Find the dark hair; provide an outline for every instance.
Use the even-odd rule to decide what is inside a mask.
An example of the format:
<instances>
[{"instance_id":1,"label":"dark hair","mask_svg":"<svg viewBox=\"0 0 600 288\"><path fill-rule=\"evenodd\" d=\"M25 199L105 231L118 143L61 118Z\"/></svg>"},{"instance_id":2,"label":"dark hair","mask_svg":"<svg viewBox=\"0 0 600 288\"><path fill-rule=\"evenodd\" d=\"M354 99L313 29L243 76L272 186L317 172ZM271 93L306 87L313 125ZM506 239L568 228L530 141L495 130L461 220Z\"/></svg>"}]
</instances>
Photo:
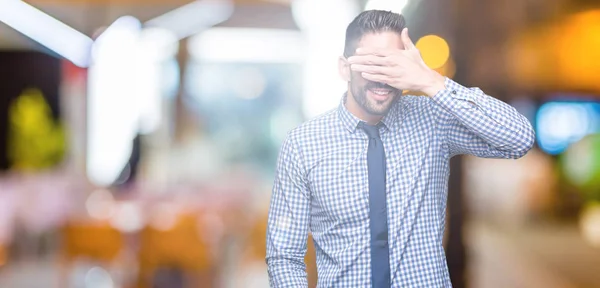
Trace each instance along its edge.
<instances>
[{"instance_id":1,"label":"dark hair","mask_svg":"<svg viewBox=\"0 0 600 288\"><path fill-rule=\"evenodd\" d=\"M346 35L344 52L344 56L347 57L354 55L357 46L364 34L377 33L389 31L398 33L399 36L406 25L405 19L402 15L390 11L376 10L368 10L359 14L348 26L346 30Z\"/></svg>"}]
</instances>

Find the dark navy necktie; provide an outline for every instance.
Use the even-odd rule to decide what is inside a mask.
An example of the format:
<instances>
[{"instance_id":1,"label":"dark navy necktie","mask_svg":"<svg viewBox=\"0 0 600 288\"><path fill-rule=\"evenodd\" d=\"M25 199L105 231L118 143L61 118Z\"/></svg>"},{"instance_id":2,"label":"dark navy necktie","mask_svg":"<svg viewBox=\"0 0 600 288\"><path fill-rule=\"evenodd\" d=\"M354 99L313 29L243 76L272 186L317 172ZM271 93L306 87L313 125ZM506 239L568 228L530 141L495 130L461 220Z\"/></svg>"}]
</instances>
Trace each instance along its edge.
<instances>
[{"instance_id":1,"label":"dark navy necktie","mask_svg":"<svg viewBox=\"0 0 600 288\"><path fill-rule=\"evenodd\" d=\"M379 133L379 126L368 125L367 123L361 122L360 127L369 136L369 140L367 156L368 170L369 194L369 209L371 244L371 266L372 288L390 288L390 277L389 254L387 216L386 193L386 176L385 151Z\"/></svg>"}]
</instances>

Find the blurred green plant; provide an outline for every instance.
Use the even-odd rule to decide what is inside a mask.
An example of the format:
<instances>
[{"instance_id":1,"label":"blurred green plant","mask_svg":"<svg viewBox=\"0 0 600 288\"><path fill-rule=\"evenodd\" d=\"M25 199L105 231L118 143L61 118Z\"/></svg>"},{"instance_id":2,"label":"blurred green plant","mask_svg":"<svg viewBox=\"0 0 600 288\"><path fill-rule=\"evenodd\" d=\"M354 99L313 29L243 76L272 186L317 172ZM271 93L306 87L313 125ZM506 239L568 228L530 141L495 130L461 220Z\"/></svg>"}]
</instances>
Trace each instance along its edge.
<instances>
[{"instance_id":1,"label":"blurred green plant","mask_svg":"<svg viewBox=\"0 0 600 288\"><path fill-rule=\"evenodd\" d=\"M21 171L37 171L57 165L64 157L66 146L66 139L63 125L53 119L51 110L40 90L31 88L23 91L21 95L13 101L9 110L8 157L11 163L11 169Z\"/></svg>"},{"instance_id":2,"label":"blurred green plant","mask_svg":"<svg viewBox=\"0 0 600 288\"><path fill-rule=\"evenodd\" d=\"M561 156L559 160L562 168L562 172L567 181L581 192L585 202L595 202L600 201L600 134L593 134L585 137L570 146Z\"/></svg>"}]
</instances>

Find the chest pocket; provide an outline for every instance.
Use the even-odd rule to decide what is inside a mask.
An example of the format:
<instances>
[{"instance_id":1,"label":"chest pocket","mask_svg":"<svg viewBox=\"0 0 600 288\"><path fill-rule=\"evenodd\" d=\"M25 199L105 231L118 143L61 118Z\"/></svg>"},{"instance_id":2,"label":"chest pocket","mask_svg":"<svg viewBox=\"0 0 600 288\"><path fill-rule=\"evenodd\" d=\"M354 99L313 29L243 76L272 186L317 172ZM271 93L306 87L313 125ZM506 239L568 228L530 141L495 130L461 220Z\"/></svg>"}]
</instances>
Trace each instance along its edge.
<instances>
[{"instance_id":1,"label":"chest pocket","mask_svg":"<svg viewBox=\"0 0 600 288\"><path fill-rule=\"evenodd\" d=\"M341 228L353 228L361 225L366 218L368 209L368 191L366 154L366 142L362 146L360 142L354 147L331 153L319 159L313 168L311 175L311 185L313 210L312 213L314 219L321 219Z\"/></svg>"}]
</instances>

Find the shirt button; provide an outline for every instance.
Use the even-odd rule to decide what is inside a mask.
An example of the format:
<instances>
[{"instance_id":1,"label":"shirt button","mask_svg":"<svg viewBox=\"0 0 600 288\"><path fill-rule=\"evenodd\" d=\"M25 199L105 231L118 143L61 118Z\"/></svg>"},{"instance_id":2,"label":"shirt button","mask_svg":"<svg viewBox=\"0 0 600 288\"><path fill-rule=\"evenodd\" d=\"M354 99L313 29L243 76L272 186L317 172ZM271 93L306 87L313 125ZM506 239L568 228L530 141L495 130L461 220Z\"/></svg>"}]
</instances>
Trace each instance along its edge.
<instances>
[{"instance_id":1,"label":"shirt button","mask_svg":"<svg viewBox=\"0 0 600 288\"><path fill-rule=\"evenodd\" d=\"M456 95L457 93L457 91L456 90L452 90L452 94Z\"/></svg>"}]
</instances>

